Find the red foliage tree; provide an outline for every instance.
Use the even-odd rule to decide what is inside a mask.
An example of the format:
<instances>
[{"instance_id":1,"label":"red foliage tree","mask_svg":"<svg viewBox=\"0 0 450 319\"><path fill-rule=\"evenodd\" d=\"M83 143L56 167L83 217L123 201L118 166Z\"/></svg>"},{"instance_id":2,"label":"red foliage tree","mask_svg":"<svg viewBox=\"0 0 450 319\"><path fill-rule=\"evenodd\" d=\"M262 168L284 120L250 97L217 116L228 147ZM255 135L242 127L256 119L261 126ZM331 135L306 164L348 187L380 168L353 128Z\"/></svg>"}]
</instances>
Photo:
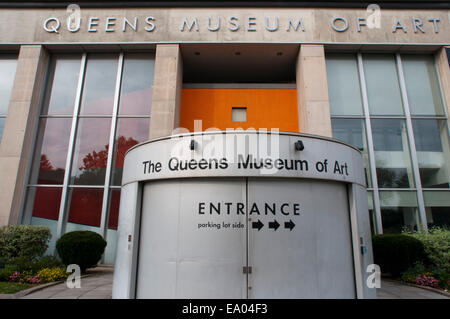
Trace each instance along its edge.
<instances>
[{"instance_id":1,"label":"red foliage tree","mask_svg":"<svg viewBox=\"0 0 450 319\"><path fill-rule=\"evenodd\" d=\"M98 152L95 151L95 150L88 154L83 158L83 164L80 168L80 170L96 169L101 168L106 168L107 162L109 145L105 145L104 149ZM123 168L124 157L127 150L139 142L131 137L127 138L120 135L116 143L117 151L116 163L115 164L116 168Z\"/></svg>"},{"instance_id":2,"label":"red foliage tree","mask_svg":"<svg viewBox=\"0 0 450 319\"><path fill-rule=\"evenodd\" d=\"M118 147L117 149L117 153L115 167L118 168L123 168L125 154L128 149L137 144L139 142L131 137L127 138L123 136L119 136L119 138L117 142Z\"/></svg>"},{"instance_id":3,"label":"red foliage tree","mask_svg":"<svg viewBox=\"0 0 450 319\"><path fill-rule=\"evenodd\" d=\"M41 155L40 164L40 170L43 171L50 171L54 169L54 168L51 163L48 159L46 155L44 154Z\"/></svg>"},{"instance_id":4,"label":"red foliage tree","mask_svg":"<svg viewBox=\"0 0 450 319\"><path fill-rule=\"evenodd\" d=\"M106 168L107 163L108 151L109 145L105 145L105 149L98 152L94 151L91 152L93 153L88 153L83 159L83 164L80 168L80 170L96 169L101 168Z\"/></svg>"}]
</instances>

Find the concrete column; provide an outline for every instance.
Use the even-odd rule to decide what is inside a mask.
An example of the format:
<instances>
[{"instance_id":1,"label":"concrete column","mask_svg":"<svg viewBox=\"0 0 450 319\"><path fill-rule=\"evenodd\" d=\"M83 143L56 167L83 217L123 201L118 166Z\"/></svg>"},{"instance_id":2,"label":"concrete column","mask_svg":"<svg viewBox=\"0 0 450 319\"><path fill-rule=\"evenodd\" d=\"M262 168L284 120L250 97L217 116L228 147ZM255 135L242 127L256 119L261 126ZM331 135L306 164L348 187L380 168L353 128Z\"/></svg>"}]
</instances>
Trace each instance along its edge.
<instances>
[{"instance_id":1,"label":"concrete column","mask_svg":"<svg viewBox=\"0 0 450 319\"><path fill-rule=\"evenodd\" d=\"M154 80L152 100L151 120L150 127L149 138L152 139L170 135L174 129L179 127L180 119L181 89L182 91L182 59L179 44L162 44L157 46L156 51Z\"/></svg>"},{"instance_id":2,"label":"concrete column","mask_svg":"<svg viewBox=\"0 0 450 319\"><path fill-rule=\"evenodd\" d=\"M442 90L444 101L446 105L447 109L447 116L450 120L450 72L449 63L446 51L446 47L442 47L436 54L436 59Z\"/></svg>"},{"instance_id":3,"label":"concrete column","mask_svg":"<svg viewBox=\"0 0 450 319\"><path fill-rule=\"evenodd\" d=\"M325 57L324 49L323 45L301 45L297 60L296 73L298 104L299 127L301 133L305 133L330 137L332 136L330 113L330 107L329 103L327 81Z\"/></svg>"},{"instance_id":4,"label":"concrete column","mask_svg":"<svg viewBox=\"0 0 450 319\"><path fill-rule=\"evenodd\" d=\"M31 163L35 130L38 124L39 108L44 89L45 76L48 63L48 53L41 45L25 45L21 47L18 59L16 74L1 144L0 147L0 225L15 224L20 223L21 212L29 170Z\"/></svg>"}]
</instances>

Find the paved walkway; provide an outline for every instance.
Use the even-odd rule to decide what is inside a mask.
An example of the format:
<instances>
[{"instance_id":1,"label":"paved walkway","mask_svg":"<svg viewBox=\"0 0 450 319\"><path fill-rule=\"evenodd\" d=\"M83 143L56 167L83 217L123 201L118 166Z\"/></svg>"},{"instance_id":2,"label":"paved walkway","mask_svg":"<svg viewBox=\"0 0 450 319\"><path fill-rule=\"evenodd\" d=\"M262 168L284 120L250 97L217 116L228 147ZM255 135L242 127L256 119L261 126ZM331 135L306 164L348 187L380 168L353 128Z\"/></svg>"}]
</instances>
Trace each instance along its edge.
<instances>
[{"instance_id":1,"label":"paved walkway","mask_svg":"<svg viewBox=\"0 0 450 319\"><path fill-rule=\"evenodd\" d=\"M48 287L37 291L23 297L20 299L110 299L112 295L113 267L98 267L87 272L91 275L81 279L81 288L70 289L63 283ZM450 299L450 298L435 292L411 286L406 285L396 281L382 279L381 288L377 290L377 295L378 299Z\"/></svg>"},{"instance_id":2,"label":"paved walkway","mask_svg":"<svg viewBox=\"0 0 450 319\"><path fill-rule=\"evenodd\" d=\"M377 298L380 299L450 299L450 298L436 292L400 283L401 282L390 280L381 280L381 288L377 289Z\"/></svg>"},{"instance_id":3,"label":"paved walkway","mask_svg":"<svg viewBox=\"0 0 450 319\"><path fill-rule=\"evenodd\" d=\"M59 284L42 289L20 298L21 299L111 299L112 295L113 269L112 267L98 267L87 271L88 276L81 278L81 288L77 288L69 289L65 283Z\"/></svg>"}]
</instances>

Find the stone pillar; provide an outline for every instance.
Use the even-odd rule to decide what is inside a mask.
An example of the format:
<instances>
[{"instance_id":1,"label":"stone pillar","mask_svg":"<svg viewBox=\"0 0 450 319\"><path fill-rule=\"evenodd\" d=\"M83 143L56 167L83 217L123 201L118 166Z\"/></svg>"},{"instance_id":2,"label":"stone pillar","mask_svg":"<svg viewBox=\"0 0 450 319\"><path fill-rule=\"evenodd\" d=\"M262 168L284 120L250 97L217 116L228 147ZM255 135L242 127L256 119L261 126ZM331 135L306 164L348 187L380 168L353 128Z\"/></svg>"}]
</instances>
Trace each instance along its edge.
<instances>
[{"instance_id":1,"label":"stone pillar","mask_svg":"<svg viewBox=\"0 0 450 319\"><path fill-rule=\"evenodd\" d=\"M44 89L45 78L48 62L48 53L41 45L25 45L20 48L15 79L10 101L2 139L0 147L0 225L15 224L21 223L20 219L29 170L31 165L34 135L37 127L40 105Z\"/></svg>"},{"instance_id":2,"label":"stone pillar","mask_svg":"<svg viewBox=\"0 0 450 319\"><path fill-rule=\"evenodd\" d=\"M174 129L179 127L180 119L181 89L182 91L182 59L179 44L159 44L156 49L155 68L152 102L151 118L149 138L152 139L170 135Z\"/></svg>"},{"instance_id":3,"label":"stone pillar","mask_svg":"<svg viewBox=\"0 0 450 319\"><path fill-rule=\"evenodd\" d=\"M332 136L330 113L330 107L329 103L327 81L325 57L324 49L323 45L311 45L301 45L297 60L296 73L298 104L299 128L301 133L305 133L330 137Z\"/></svg>"},{"instance_id":4,"label":"stone pillar","mask_svg":"<svg viewBox=\"0 0 450 319\"><path fill-rule=\"evenodd\" d=\"M450 73L449 62L446 51L446 47L442 47L436 54L436 59L442 90L444 101L446 105L447 109L447 116L450 120Z\"/></svg>"}]
</instances>

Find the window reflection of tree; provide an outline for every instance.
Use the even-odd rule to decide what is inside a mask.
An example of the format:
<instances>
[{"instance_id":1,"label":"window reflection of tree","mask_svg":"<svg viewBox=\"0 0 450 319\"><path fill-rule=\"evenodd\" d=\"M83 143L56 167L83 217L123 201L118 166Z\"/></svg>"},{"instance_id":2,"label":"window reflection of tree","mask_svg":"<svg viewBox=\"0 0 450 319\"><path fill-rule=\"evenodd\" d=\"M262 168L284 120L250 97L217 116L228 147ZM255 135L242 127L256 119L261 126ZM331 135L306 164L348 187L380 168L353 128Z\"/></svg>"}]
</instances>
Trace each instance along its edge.
<instances>
[{"instance_id":1,"label":"window reflection of tree","mask_svg":"<svg viewBox=\"0 0 450 319\"><path fill-rule=\"evenodd\" d=\"M40 164L40 170L43 171L49 171L54 170L53 166L45 154L43 154L41 155Z\"/></svg>"},{"instance_id":2,"label":"window reflection of tree","mask_svg":"<svg viewBox=\"0 0 450 319\"><path fill-rule=\"evenodd\" d=\"M400 233L404 230L411 231L418 231L417 218L417 207L396 207L382 207L381 210L383 226L383 233L387 234L391 234Z\"/></svg>"},{"instance_id":3,"label":"window reflection of tree","mask_svg":"<svg viewBox=\"0 0 450 319\"><path fill-rule=\"evenodd\" d=\"M105 175L108 157L109 144L104 146L104 149L97 151L94 150L83 158L83 165L78 169L83 172L74 180L74 184L79 185L100 185L104 184ZM123 168L124 157L127 150L139 142L131 137L127 137L120 135L116 142L116 153L114 166L117 168ZM114 174L121 174L123 170L116 170Z\"/></svg>"},{"instance_id":4,"label":"window reflection of tree","mask_svg":"<svg viewBox=\"0 0 450 319\"><path fill-rule=\"evenodd\" d=\"M381 168L379 167L375 170L377 171L378 187L381 188L409 188L410 186L409 180L406 168Z\"/></svg>"},{"instance_id":5,"label":"window reflection of tree","mask_svg":"<svg viewBox=\"0 0 450 319\"><path fill-rule=\"evenodd\" d=\"M50 161L45 153L41 155L40 164L40 169L39 173L38 184L62 184L65 170L61 168L55 168Z\"/></svg>"},{"instance_id":6,"label":"window reflection of tree","mask_svg":"<svg viewBox=\"0 0 450 319\"><path fill-rule=\"evenodd\" d=\"M409 188L410 186L408 172L407 168L399 168L385 167L389 165L379 158L377 160L377 166L376 170L378 183L378 188Z\"/></svg>"}]
</instances>

